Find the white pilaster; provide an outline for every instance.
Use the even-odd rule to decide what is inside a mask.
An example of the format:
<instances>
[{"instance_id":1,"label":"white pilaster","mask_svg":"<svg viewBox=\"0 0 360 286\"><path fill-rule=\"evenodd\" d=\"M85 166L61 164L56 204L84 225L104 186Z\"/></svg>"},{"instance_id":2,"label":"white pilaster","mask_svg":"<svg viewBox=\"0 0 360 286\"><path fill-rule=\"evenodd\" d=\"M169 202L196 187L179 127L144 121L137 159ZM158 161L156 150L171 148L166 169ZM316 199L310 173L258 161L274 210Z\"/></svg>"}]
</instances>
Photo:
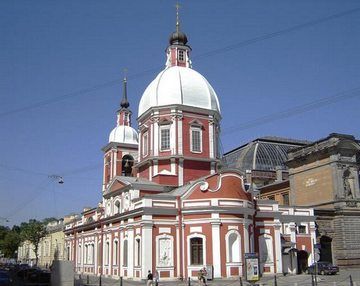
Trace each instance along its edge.
<instances>
[{"instance_id":1,"label":"white pilaster","mask_svg":"<svg viewBox=\"0 0 360 286\"><path fill-rule=\"evenodd\" d=\"M249 227L249 223L246 221L244 221L243 228L244 238L243 236L244 246L244 251L245 253L249 253L250 251L250 240L248 228Z\"/></svg>"},{"instance_id":2,"label":"white pilaster","mask_svg":"<svg viewBox=\"0 0 360 286\"><path fill-rule=\"evenodd\" d=\"M152 263L153 251L152 240L153 242L152 235L152 229L153 227L152 223L146 223L142 225L142 240L141 238L142 248L141 246L142 252L141 254L142 260L141 266L142 270L142 279L146 279L148 271L149 270L153 271L152 270Z\"/></svg>"},{"instance_id":3,"label":"white pilaster","mask_svg":"<svg viewBox=\"0 0 360 286\"><path fill-rule=\"evenodd\" d=\"M209 154L210 158L214 158L214 125L212 120L212 116L208 116L210 117L209 120Z\"/></svg>"},{"instance_id":4,"label":"white pilaster","mask_svg":"<svg viewBox=\"0 0 360 286\"><path fill-rule=\"evenodd\" d=\"M180 227L182 227L178 224L177 226L176 224L176 252L177 262L176 260L177 268L177 277L179 277L181 276L180 261L180 236L179 238L180 232ZM179 217L177 219L179 222Z\"/></svg>"},{"instance_id":5,"label":"white pilaster","mask_svg":"<svg viewBox=\"0 0 360 286\"><path fill-rule=\"evenodd\" d=\"M178 126L178 132L177 136L178 142L178 154L181 155L183 154L183 129L182 118L180 117L177 122Z\"/></svg>"},{"instance_id":6,"label":"white pilaster","mask_svg":"<svg viewBox=\"0 0 360 286\"><path fill-rule=\"evenodd\" d=\"M114 150L113 155L114 153L114 159L113 164L114 172L113 176L114 174L114 178L117 174L117 150Z\"/></svg>"},{"instance_id":7,"label":"white pilaster","mask_svg":"<svg viewBox=\"0 0 360 286\"><path fill-rule=\"evenodd\" d=\"M134 277L134 228L132 227L130 227L127 232L128 234L128 265L127 269L128 277Z\"/></svg>"},{"instance_id":8,"label":"white pilaster","mask_svg":"<svg viewBox=\"0 0 360 286\"><path fill-rule=\"evenodd\" d=\"M105 190L105 181L106 177L105 179L106 165L106 160L104 155L103 166L103 193Z\"/></svg>"},{"instance_id":9,"label":"white pilaster","mask_svg":"<svg viewBox=\"0 0 360 286\"><path fill-rule=\"evenodd\" d=\"M172 155L176 154L176 120L175 117L170 126L170 151ZM171 111L174 112L174 110Z\"/></svg>"},{"instance_id":10,"label":"white pilaster","mask_svg":"<svg viewBox=\"0 0 360 286\"><path fill-rule=\"evenodd\" d=\"M220 256L221 258L220 243L220 221L215 221L211 223L212 227L212 247L214 274L213 272L214 278L221 278L221 261Z\"/></svg>"},{"instance_id":11,"label":"white pilaster","mask_svg":"<svg viewBox=\"0 0 360 286\"><path fill-rule=\"evenodd\" d=\"M281 235L280 231L281 227L281 223L280 222L276 222L278 223L274 226L275 232L274 236L275 242L275 248L276 266L276 273L282 273L282 252L281 239Z\"/></svg>"},{"instance_id":12,"label":"white pilaster","mask_svg":"<svg viewBox=\"0 0 360 286\"><path fill-rule=\"evenodd\" d=\"M149 181L152 181L152 174L153 170L152 169L152 165L150 165L149 168Z\"/></svg>"},{"instance_id":13,"label":"white pilaster","mask_svg":"<svg viewBox=\"0 0 360 286\"><path fill-rule=\"evenodd\" d=\"M98 236L96 234L95 238L94 251L94 255L93 259L95 270L95 274L98 274L98 242L99 244L98 240Z\"/></svg>"},{"instance_id":14,"label":"white pilaster","mask_svg":"<svg viewBox=\"0 0 360 286\"><path fill-rule=\"evenodd\" d=\"M175 158L171 158L171 174L175 174L174 175L176 174L176 169Z\"/></svg>"},{"instance_id":15,"label":"white pilaster","mask_svg":"<svg viewBox=\"0 0 360 286\"><path fill-rule=\"evenodd\" d=\"M140 161L143 156L143 151L142 153L143 148L142 145L143 133L141 132L139 132L138 141L139 141L138 148L138 155L137 162L141 162Z\"/></svg>"},{"instance_id":16,"label":"white pilaster","mask_svg":"<svg viewBox=\"0 0 360 286\"><path fill-rule=\"evenodd\" d=\"M152 136L153 138L154 144L153 148L154 152L154 156L158 156L159 154L159 127L158 122L155 122L152 124L153 128Z\"/></svg>"},{"instance_id":17,"label":"white pilaster","mask_svg":"<svg viewBox=\"0 0 360 286\"><path fill-rule=\"evenodd\" d=\"M156 176L158 173L158 160L153 160L153 176Z\"/></svg>"},{"instance_id":18,"label":"white pilaster","mask_svg":"<svg viewBox=\"0 0 360 286\"><path fill-rule=\"evenodd\" d=\"M182 186L184 182L183 166L183 159L179 158L178 171L178 182L179 186Z\"/></svg>"}]
</instances>

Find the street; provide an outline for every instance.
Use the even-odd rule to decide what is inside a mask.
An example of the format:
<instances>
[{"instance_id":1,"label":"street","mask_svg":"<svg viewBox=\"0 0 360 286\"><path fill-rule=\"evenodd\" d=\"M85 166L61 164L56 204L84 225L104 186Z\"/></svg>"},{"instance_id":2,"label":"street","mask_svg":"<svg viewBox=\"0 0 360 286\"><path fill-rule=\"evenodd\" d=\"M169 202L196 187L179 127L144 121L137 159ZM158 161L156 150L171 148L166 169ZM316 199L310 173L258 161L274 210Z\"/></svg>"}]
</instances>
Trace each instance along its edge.
<instances>
[{"instance_id":1,"label":"street","mask_svg":"<svg viewBox=\"0 0 360 286\"><path fill-rule=\"evenodd\" d=\"M344 286L350 286L350 274L353 282L353 286L360 286L360 269L358 268L342 270L336 275L319 275L317 285ZM299 275L286 275L288 276L277 275L276 278L278 286L311 286L311 275L303 274ZM240 279L222 279L220 280L208 281L207 285L231 286L240 285ZM160 281L158 286L173 285L182 286L195 285L199 285L197 280L194 279L190 281ZM275 286L275 277L268 275L261 278L255 285L264 286ZM89 284L86 284L86 276L83 276L82 283L77 278L75 286L86 285L90 285L95 286L99 285L99 277L95 277L93 276L89 277ZM121 280L102 277L101 282L103 286L119 286ZM123 280L123 286L140 285L146 285L146 281L133 281ZM251 284L243 280L242 282L244 286Z\"/></svg>"}]
</instances>

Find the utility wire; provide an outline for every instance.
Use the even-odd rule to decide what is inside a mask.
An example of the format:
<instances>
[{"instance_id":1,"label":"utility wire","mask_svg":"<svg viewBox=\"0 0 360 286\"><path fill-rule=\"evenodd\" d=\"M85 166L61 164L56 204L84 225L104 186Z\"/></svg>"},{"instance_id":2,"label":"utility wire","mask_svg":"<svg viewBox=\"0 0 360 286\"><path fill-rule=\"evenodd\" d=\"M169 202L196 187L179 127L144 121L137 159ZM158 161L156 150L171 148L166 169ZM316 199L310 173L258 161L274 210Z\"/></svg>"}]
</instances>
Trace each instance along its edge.
<instances>
[{"instance_id":1,"label":"utility wire","mask_svg":"<svg viewBox=\"0 0 360 286\"><path fill-rule=\"evenodd\" d=\"M279 36L293 32L302 29L313 26L332 20L348 15L359 12L360 8L357 8L345 11L315 20L311 21L274 32L260 36L237 43L224 47L200 54L194 56L193 59L200 59L206 57L215 55L246 46L262 41ZM26 106L14 109L0 113L0 118L3 117L44 106L57 102L76 97L108 87L116 85L122 83L122 80L118 79L113 80L76 91L64 94L54 98L48 99ZM164 66L157 66L128 76L128 78L135 78L143 76L151 72L155 71Z\"/></svg>"},{"instance_id":2,"label":"utility wire","mask_svg":"<svg viewBox=\"0 0 360 286\"><path fill-rule=\"evenodd\" d=\"M354 9L348 10L325 17L287 28L274 32L243 41L238 43L233 44L207 52L198 55L193 57L195 59L200 59L206 57L212 56L217 54L226 52L262 41L276 37L303 29L336 19L344 16L359 12L360 8L356 8Z\"/></svg>"},{"instance_id":3,"label":"utility wire","mask_svg":"<svg viewBox=\"0 0 360 286\"><path fill-rule=\"evenodd\" d=\"M356 88L341 92L329 97L325 97L305 104L300 105L281 111L260 117L241 124L228 127L223 129L222 135L228 135L238 131L248 129L274 121L285 118L293 116L312 110L317 109L330 104L340 101L360 96L360 87L356 87Z\"/></svg>"}]
</instances>

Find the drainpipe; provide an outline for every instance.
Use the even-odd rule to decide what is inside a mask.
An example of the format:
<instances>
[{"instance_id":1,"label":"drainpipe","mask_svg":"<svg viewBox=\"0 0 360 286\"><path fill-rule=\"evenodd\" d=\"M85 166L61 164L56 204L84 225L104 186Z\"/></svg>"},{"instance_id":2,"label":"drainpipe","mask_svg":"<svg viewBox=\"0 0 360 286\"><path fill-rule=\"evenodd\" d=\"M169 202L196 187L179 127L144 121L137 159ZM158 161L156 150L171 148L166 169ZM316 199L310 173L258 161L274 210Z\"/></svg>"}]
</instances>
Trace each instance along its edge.
<instances>
[{"instance_id":1,"label":"drainpipe","mask_svg":"<svg viewBox=\"0 0 360 286\"><path fill-rule=\"evenodd\" d=\"M182 238L183 236L183 225L182 227L183 222L181 208L181 201L180 197L177 197L178 209L179 227L179 232L180 248L180 252L179 250L180 256L180 264L179 266L181 271L179 272L182 274L180 274L183 278L185 277L185 273L183 259L184 259L183 254L183 250L184 246L183 244L184 242Z\"/></svg>"}]
</instances>

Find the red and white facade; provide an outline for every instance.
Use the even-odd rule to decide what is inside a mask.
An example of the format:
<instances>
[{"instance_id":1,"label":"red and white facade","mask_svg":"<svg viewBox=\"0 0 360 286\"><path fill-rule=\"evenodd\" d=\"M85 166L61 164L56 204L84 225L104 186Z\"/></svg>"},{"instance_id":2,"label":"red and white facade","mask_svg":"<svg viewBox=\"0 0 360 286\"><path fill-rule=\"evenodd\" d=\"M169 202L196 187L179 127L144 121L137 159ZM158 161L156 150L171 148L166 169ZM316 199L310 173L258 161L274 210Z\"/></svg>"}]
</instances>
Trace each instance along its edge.
<instances>
[{"instance_id":1,"label":"red and white facade","mask_svg":"<svg viewBox=\"0 0 360 286\"><path fill-rule=\"evenodd\" d=\"M103 200L96 208L84 210L81 218L67 225L65 229L68 258L74 261L76 272L134 279L145 279L149 270L159 272L161 279L175 279L197 276L199 269L207 265L212 265L214 278L243 276L244 272L245 252L259 252L261 272L268 273L297 272L297 253L306 251L306 264L313 262L315 234L314 218L312 209L298 209L290 207L280 207L276 202L254 200L253 196L245 190L244 180L239 172L232 170L217 171L220 160L218 149L219 129L221 117L217 95L205 78L191 68L190 51L185 34L178 31L171 36L167 54L166 67L146 89L139 104L139 137L131 127L129 105L122 102L118 115L117 127L111 133L109 143L104 149L104 171ZM126 98L126 82L124 92Z\"/></svg>"}]
</instances>

